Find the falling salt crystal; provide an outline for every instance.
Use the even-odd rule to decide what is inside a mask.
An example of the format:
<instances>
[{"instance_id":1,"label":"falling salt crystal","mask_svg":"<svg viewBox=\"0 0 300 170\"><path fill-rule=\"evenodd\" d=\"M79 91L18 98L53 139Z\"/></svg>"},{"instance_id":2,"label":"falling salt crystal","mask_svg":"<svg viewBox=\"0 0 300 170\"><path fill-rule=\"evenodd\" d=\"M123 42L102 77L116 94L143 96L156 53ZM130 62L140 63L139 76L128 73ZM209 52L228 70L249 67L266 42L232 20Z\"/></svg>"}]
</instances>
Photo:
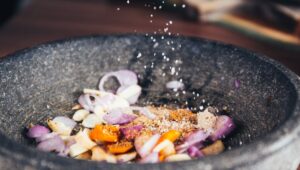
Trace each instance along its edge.
<instances>
[{"instance_id":1,"label":"falling salt crystal","mask_svg":"<svg viewBox=\"0 0 300 170\"><path fill-rule=\"evenodd\" d=\"M179 96L179 93L176 93L175 95L176 97Z\"/></svg>"},{"instance_id":2,"label":"falling salt crystal","mask_svg":"<svg viewBox=\"0 0 300 170\"><path fill-rule=\"evenodd\" d=\"M176 7L177 6L174 2L173 6Z\"/></svg>"},{"instance_id":3,"label":"falling salt crystal","mask_svg":"<svg viewBox=\"0 0 300 170\"><path fill-rule=\"evenodd\" d=\"M50 109L50 106L48 105L46 105L47 109Z\"/></svg>"},{"instance_id":4,"label":"falling salt crystal","mask_svg":"<svg viewBox=\"0 0 300 170\"><path fill-rule=\"evenodd\" d=\"M147 67L145 64L144 68L146 69Z\"/></svg>"},{"instance_id":5,"label":"falling salt crystal","mask_svg":"<svg viewBox=\"0 0 300 170\"><path fill-rule=\"evenodd\" d=\"M127 0L127 4L131 3L129 2L131 1Z\"/></svg>"},{"instance_id":6,"label":"falling salt crystal","mask_svg":"<svg viewBox=\"0 0 300 170\"><path fill-rule=\"evenodd\" d=\"M167 45L170 45L170 43L171 42L167 41Z\"/></svg>"},{"instance_id":7,"label":"falling salt crystal","mask_svg":"<svg viewBox=\"0 0 300 170\"><path fill-rule=\"evenodd\" d=\"M162 6L159 6L159 9L162 9Z\"/></svg>"},{"instance_id":8,"label":"falling salt crystal","mask_svg":"<svg viewBox=\"0 0 300 170\"><path fill-rule=\"evenodd\" d=\"M156 30L155 32L154 30L154 34L157 34Z\"/></svg>"},{"instance_id":9,"label":"falling salt crystal","mask_svg":"<svg viewBox=\"0 0 300 170\"><path fill-rule=\"evenodd\" d=\"M155 10L158 8L155 6L152 8Z\"/></svg>"},{"instance_id":10,"label":"falling salt crystal","mask_svg":"<svg viewBox=\"0 0 300 170\"><path fill-rule=\"evenodd\" d=\"M150 24L151 23L154 21L150 20Z\"/></svg>"},{"instance_id":11,"label":"falling salt crystal","mask_svg":"<svg viewBox=\"0 0 300 170\"><path fill-rule=\"evenodd\" d=\"M165 29L164 27L164 32L167 32L168 31L168 27L166 27Z\"/></svg>"},{"instance_id":12,"label":"falling salt crystal","mask_svg":"<svg viewBox=\"0 0 300 170\"><path fill-rule=\"evenodd\" d=\"M164 36L162 36L161 39L164 39Z\"/></svg>"},{"instance_id":13,"label":"falling salt crystal","mask_svg":"<svg viewBox=\"0 0 300 170\"><path fill-rule=\"evenodd\" d=\"M202 110L205 108L202 106L200 106L199 109Z\"/></svg>"},{"instance_id":14,"label":"falling salt crystal","mask_svg":"<svg viewBox=\"0 0 300 170\"><path fill-rule=\"evenodd\" d=\"M153 18L153 14L150 14L150 17Z\"/></svg>"},{"instance_id":15,"label":"falling salt crystal","mask_svg":"<svg viewBox=\"0 0 300 170\"><path fill-rule=\"evenodd\" d=\"M166 3L164 2L166 1L162 1L162 4Z\"/></svg>"},{"instance_id":16,"label":"falling salt crystal","mask_svg":"<svg viewBox=\"0 0 300 170\"><path fill-rule=\"evenodd\" d=\"M140 58L142 55L143 54L139 53L138 54L136 58Z\"/></svg>"},{"instance_id":17,"label":"falling salt crystal","mask_svg":"<svg viewBox=\"0 0 300 170\"><path fill-rule=\"evenodd\" d=\"M166 74L164 73L162 74L163 78Z\"/></svg>"},{"instance_id":18,"label":"falling salt crystal","mask_svg":"<svg viewBox=\"0 0 300 170\"><path fill-rule=\"evenodd\" d=\"M171 35L171 32L169 32L168 35Z\"/></svg>"},{"instance_id":19,"label":"falling salt crystal","mask_svg":"<svg viewBox=\"0 0 300 170\"><path fill-rule=\"evenodd\" d=\"M241 141L238 143L241 145L244 143Z\"/></svg>"},{"instance_id":20,"label":"falling salt crystal","mask_svg":"<svg viewBox=\"0 0 300 170\"><path fill-rule=\"evenodd\" d=\"M171 24L172 26L173 23L170 19L169 24Z\"/></svg>"},{"instance_id":21,"label":"falling salt crystal","mask_svg":"<svg viewBox=\"0 0 300 170\"><path fill-rule=\"evenodd\" d=\"M175 71L175 67L172 67L171 70L171 75L174 75Z\"/></svg>"},{"instance_id":22,"label":"falling salt crystal","mask_svg":"<svg viewBox=\"0 0 300 170\"><path fill-rule=\"evenodd\" d=\"M172 47L172 51L175 51L175 49L176 48Z\"/></svg>"},{"instance_id":23,"label":"falling salt crystal","mask_svg":"<svg viewBox=\"0 0 300 170\"><path fill-rule=\"evenodd\" d=\"M159 44L157 42L153 45L153 49L154 48L158 47ZM155 53L154 57L156 55Z\"/></svg>"},{"instance_id":24,"label":"falling salt crystal","mask_svg":"<svg viewBox=\"0 0 300 170\"><path fill-rule=\"evenodd\" d=\"M166 58L167 63L170 59L168 58Z\"/></svg>"},{"instance_id":25,"label":"falling salt crystal","mask_svg":"<svg viewBox=\"0 0 300 170\"><path fill-rule=\"evenodd\" d=\"M166 53L162 52L162 56L165 56L165 54Z\"/></svg>"},{"instance_id":26,"label":"falling salt crystal","mask_svg":"<svg viewBox=\"0 0 300 170\"><path fill-rule=\"evenodd\" d=\"M183 94L186 94L186 91L182 91Z\"/></svg>"},{"instance_id":27,"label":"falling salt crystal","mask_svg":"<svg viewBox=\"0 0 300 170\"><path fill-rule=\"evenodd\" d=\"M117 8L117 11L120 11L120 8Z\"/></svg>"}]
</instances>

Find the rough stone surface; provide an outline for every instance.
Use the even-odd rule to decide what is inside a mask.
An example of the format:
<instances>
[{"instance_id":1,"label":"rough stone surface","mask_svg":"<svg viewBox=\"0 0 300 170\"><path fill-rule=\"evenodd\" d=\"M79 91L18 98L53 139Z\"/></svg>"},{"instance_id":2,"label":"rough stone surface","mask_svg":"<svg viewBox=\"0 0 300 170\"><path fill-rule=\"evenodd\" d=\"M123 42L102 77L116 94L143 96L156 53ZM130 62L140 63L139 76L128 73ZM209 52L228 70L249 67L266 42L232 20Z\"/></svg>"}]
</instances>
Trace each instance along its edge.
<instances>
[{"instance_id":1,"label":"rough stone surface","mask_svg":"<svg viewBox=\"0 0 300 170\"><path fill-rule=\"evenodd\" d=\"M175 169L260 169L264 168L273 169L290 169L297 166L300 149L299 145L300 127L300 108L299 98L300 80L296 75L281 65L267 58L233 46L201 39L181 37L167 37L153 36L156 41L143 35L121 35L117 36L97 36L85 37L49 43L15 53L0 60L0 167L10 169L103 169L118 170L122 168L127 169L160 169L164 170ZM24 137L25 127L30 123L42 122L46 119L56 115L71 114L70 109L83 88L96 88L100 77L107 72L121 69L129 69L139 74L139 82L144 88L140 103L179 105L198 108L199 104L204 99L211 104L220 108L227 107L238 127L234 133L225 141L227 148L232 148L219 155L198 160L173 163L153 164L139 165L141 164L117 165L75 160L37 151L30 142ZM185 85L185 94L169 91L164 87L168 81L181 79Z\"/></svg>"}]
</instances>

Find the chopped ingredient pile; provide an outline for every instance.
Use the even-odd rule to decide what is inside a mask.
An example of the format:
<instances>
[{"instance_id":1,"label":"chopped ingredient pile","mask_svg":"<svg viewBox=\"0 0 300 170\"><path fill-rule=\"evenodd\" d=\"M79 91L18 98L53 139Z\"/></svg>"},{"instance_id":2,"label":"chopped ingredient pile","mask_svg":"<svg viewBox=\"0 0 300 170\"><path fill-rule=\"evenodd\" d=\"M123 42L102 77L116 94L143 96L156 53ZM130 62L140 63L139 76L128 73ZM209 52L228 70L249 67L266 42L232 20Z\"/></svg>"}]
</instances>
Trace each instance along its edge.
<instances>
[{"instance_id":1,"label":"chopped ingredient pile","mask_svg":"<svg viewBox=\"0 0 300 170\"><path fill-rule=\"evenodd\" d=\"M202 112L194 113L187 109L177 109L165 107L145 106L138 106L134 105L138 99L142 89L138 84L138 79L134 72L127 70L114 71L103 76L99 84L99 90L87 89L83 89L83 94L79 97L78 102L72 109L74 112L72 119L66 116L58 116L46 122L48 126L36 125L31 125L28 130L27 136L35 141L39 150L56 153L61 156L68 156L77 159L81 159L99 161L105 161L111 163L128 163L132 162L145 163L152 163L187 160L204 157L210 155L218 154L224 150L224 146L221 140L227 136L235 127L232 119L225 115L217 115L217 108L209 107ZM116 78L120 86L117 90L103 88L107 81L112 77ZM178 89L183 88L182 83Z\"/></svg>"}]
</instances>

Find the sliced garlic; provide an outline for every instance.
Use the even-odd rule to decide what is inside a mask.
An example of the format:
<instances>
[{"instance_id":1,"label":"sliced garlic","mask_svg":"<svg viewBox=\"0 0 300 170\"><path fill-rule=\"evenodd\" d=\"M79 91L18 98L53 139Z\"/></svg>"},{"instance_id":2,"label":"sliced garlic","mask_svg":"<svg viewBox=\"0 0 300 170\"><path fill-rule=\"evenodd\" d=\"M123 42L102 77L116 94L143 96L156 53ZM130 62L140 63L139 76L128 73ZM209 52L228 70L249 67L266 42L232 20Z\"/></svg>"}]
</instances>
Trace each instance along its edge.
<instances>
[{"instance_id":1,"label":"sliced garlic","mask_svg":"<svg viewBox=\"0 0 300 170\"><path fill-rule=\"evenodd\" d=\"M92 148L97 145L97 144L90 139L89 135L89 131L88 129L84 129L84 130L77 133L75 137L76 144L79 144L80 145L88 150Z\"/></svg>"},{"instance_id":2,"label":"sliced garlic","mask_svg":"<svg viewBox=\"0 0 300 170\"><path fill-rule=\"evenodd\" d=\"M169 162L176 161L191 160L191 157L187 154L174 154L176 155L171 155L165 158L165 161Z\"/></svg>"},{"instance_id":3,"label":"sliced garlic","mask_svg":"<svg viewBox=\"0 0 300 170\"><path fill-rule=\"evenodd\" d=\"M77 143L74 144L70 146L70 151L69 153L71 157L75 157L87 151L88 151L88 149Z\"/></svg>"},{"instance_id":4,"label":"sliced garlic","mask_svg":"<svg viewBox=\"0 0 300 170\"><path fill-rule=\"evenodd\" d=\"M67 126L61 122L51 120L50 119L47 123L49 127L50 127L52 131L58 133L60 135L67 136L71 134L72 130L73 129Z\"/></svg>"},{"instance_id":5,"label":"sliced garlic","mask_svg":"<svg viewBox=\"0 0 300 170\"><path fill-rule=\"evenodd\" d=\"M117 159L116 156L115 156L111 154L107 154L105 158L106 161L110 163L117 163Z\"/></svg>"},{"instance_id":6,"label":"sliced garlic","mask_svg":"<svg viewBox=\"0 0 300 170\"><path fill-rule=\"evenodd\" d=\"M101 148L99 146L95 146L97 147L92 148L92 153L91 160L99 161L103 161L106 160L107 153Z\"/></svg>"},{"instance_id":7,"label":"sliced garlic","mask_svg":"<svg viewBox=\"0 0 300 170\"><path fill-rule=\"evenodd\" d=\"M86 117L89 115L89 111L88 111L84 109L80 109L82 110L77 110L74 114L72 118L73 118L73 120L77 121L81 121Z\"/></svg>"},{"instance_id":8,"label":"sliced garlic","mask_svg":"<svg viewBox=\"0 0 300 170\"><path fill-rule=\"evenodd\" d=\"M103 119L103 115L102 117L98 116L95 114L90 114L83 120L82 125L87 128L93 128L98 124L100 124L104 122Z\"/></svg>"},{"instance_id":9,"label":"sliced garlic","mask_svg":"<svg viewBox=\"0 0 300 170\"><path fill-rule=\"evenodd\" d=\"M141 87L138 85L132 85L128 87L118 94L118 96L119 96L125 99L129 99L134 96L136 96L136 95L141 93Z\"/></svg>"},{"instance_id":10,"label":"sliced garlic","mask_svg":"<svg viewBox=\"0 0 300 170\"><path fill-rule=\"evenodd\" d=\"M132 160L136 158L137 154L137 152L132 152L130 153L117 155L116 157L118 162L127 162Z\"/></svg>"}]
</instances>

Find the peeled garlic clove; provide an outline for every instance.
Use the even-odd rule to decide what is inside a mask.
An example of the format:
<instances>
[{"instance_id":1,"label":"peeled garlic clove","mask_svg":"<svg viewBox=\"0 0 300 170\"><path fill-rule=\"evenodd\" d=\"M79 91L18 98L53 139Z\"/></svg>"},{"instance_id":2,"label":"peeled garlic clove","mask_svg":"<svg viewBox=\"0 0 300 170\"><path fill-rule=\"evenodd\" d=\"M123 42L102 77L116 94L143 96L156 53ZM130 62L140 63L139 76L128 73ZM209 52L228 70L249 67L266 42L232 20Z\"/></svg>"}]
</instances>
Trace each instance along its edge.
<instances>
[{"instance_id":1,"label":"peeled garlic clove","mask_svg":"<svg viewBox=\"0 0 300 170\"><path fill-rule=\"evenodd\" d=\"M89 115L89 111L88 111L84 109L80 109L82 110L77 110L74 114L72 118L73 118L73 120L77 121L81 121L86 117Z\"/></svg>"},{"instance_id":2,"label":"peeled garlic clove","mask_svg":"<svg viewBox=\"0 0 300 170\"><path fill-rule=\"evenodd\" d=\"M102 118L103 117L98 116L95 114L90 114L83 120L82 125L87 128L93 128L98 124L100 124L104 122Z\"/></svg>"},{"instance_id":3,"label":"peeled garlic clove","mask_svg":"<svg viewBox=\"0 0 300 170\"><path fill-rule=\"evenodd\" d=\"M55 121L49 120L47 123L49 127L50 127L52 131L58 133L59 135L63 135L67 136L71 134L72 130L73 129L67 126L61 122L57 122Z\"/></svg>"},{"instance_id":4,"label":"peeled garlic clove","mask_svg":"<svg viewBox=\"0 0 300 170\"><path fill-rule=\"evenodd\" d=\"M75 157L87 151L88 151L88 149L77 143L74 144L70 146L70 151L69 153L71 157Z\"/></svg>"},{"instance_id":5,"label":"peeled garlic clove","mask_svg":"<svg viewBox=\"0 0 300 170\"><path fill-rule=\"evenodd\" d=\"M129 102L125 99L121 97L117 96L116 96L111 105L110 105L108 110L111 110L117 108L126 108L130 106Z\"/></svg>"},{"instance_id":6,"label":"peeled garlic clove","mask_svg":"<svg viewBox=\"0 0 300 170\"><path fill-rule=\"evenodd\" d=\"M132 160L136 158L137 154L137 152L132 152L130 153L117 155L116 157L118 162L127 162Z\"/></svg>"},{"instance_id":7,"label":"peeled garlic clove","mask_svg":"<svg viewBox=\"0 0 300 170\"><path fill-rule=\"evenodd\" d=\"M121 90L123 91L117 92L117 95L127 100L130 104L134 104L137 100L140 94L141 94L141 90L142 90L140 86L138 85L132 85L128 87L127 87L124 89Z\"/></svg>"},{"instance_id":8,"label":"peeled garlic clove","mask_svg":"<svg viewBox=\"0 0 300 170\"><path fill-rule=\"evenodd\" d=\"M91 153L92 152L89 151L85 152L75 157L75 159L89 160L91 159Z\"/></svg>"},{"instance_id":9,"label":"peeled garlic clove","mask_svg":"<svg viewBox=\"0 0 300 170\"><path fill-rule=\"evenodd\" d=\"M105 160L109 163L117 163L117 159L116 156L115 156L111 154L107 154L105 158Z\"/></svg>"},{"instance_id":10,"label":"peeled garlic clove","mask_svg":"<svg viewBox=\"0 0 300 170\"><path fill-rule=\"evenodd\" d=\"M106 109L102 106L95 106L94 112L97 116L102 117L107 113Z\"/></svg>"},{"instance_id":11,"label":"peeled garlic clove","mask_svg":"<svg viewBox=\"0 0 300 170\"><path fill-rule=\"evenodd\" d=\"M98 161L102 161L106 160L106 159L107 154L101 147L97 146L93 148L92 149L92 153L91 160Z\"/></svg>"},{"instance_id":12,"label":"peeled garlic clove","mask_svg":"<svg viewBox=\"0 0 300 170\"><path fill-rule=\"evenodd\" d=\"M176 155L171 155L165 158L166 163L167 162L176 161L191 160L190 156L187 154L174 154Z\"/></svg>"},{"instance_id":13,"label":"peeled garlic clove","mask_svg":"<svg viewBox=\"0 0 300 170\"><path fill-rule=\"evenodd\" d=\"M97 145L97 144L90 139L89 134L90 131L88 129L84 129L84 130L77 133L75 137L75 139L76 143L89 150L90 149Z\"/></svg>"}]
</instances>

